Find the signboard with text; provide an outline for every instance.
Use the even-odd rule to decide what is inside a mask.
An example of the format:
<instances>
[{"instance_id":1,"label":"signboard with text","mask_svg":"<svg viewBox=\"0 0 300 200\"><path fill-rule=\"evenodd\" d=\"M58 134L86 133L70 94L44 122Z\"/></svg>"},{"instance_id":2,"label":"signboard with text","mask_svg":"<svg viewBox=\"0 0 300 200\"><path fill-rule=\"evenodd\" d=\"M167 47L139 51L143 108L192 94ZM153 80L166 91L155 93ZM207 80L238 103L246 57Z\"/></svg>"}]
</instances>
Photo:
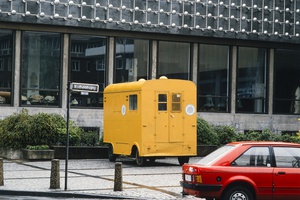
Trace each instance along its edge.
<instances>
[{"instance_id":1,"label":"signboard with text","mask_svg":"<svg viewBox=\"0 0 300 200\"><path fill-rule=\"evenodd\" d=\"M74 82L70 84L70 89L71 91L80 92L97 93L99 92L99 86L98 84L94 84L80 83L76 83Z\"/></svg>"}]
</instances>

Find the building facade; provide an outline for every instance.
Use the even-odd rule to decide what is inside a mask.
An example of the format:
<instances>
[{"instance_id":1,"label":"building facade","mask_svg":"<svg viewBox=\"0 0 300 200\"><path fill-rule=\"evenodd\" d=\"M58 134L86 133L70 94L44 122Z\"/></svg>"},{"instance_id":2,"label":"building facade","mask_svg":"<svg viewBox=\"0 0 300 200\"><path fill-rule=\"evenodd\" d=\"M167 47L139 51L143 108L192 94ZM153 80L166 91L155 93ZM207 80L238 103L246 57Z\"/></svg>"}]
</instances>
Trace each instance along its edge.
<instances>
[{"instance_id":1,"label":"building facade","mask_svg":"<svg viewBox=\"0 0 300 200\"><path fill-rule=\"evenodd\" d=\"M103 90L108 84L135 81L141 79L155 79L161 76L179 79L191 80L197 85L197 103L198 115L208 121L218 125L231 125L239 132L268 129L276 133L287 132L297 132L300 128L299 116L300 112L300 1L296 0L5 0L0 2L0 120L24 108L28 109L30 114L41 112L57 113L66 116L67 108L67 82L74 82L100 84L100 93L72 93L70 100L71 104L70 117L82 127L103 127Z\"/></svg>"}]
</instances>

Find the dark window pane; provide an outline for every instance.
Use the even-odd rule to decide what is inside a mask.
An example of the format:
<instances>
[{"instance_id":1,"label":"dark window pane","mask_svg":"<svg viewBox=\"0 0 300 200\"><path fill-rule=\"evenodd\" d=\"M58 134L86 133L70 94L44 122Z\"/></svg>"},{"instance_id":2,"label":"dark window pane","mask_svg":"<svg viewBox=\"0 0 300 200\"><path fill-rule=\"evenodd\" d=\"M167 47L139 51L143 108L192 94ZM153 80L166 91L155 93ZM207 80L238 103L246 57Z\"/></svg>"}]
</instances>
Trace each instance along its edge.
<instances>
[{"instance_id":1,"label":"dark window pane","mask_svg":"<svg viewBox=\"0 0 300 200\"><path fill-rule=\"evenodd\" d=\"M137 95L129 95L129 109L132 110L137 110Z\"/></svg>"},{"instance_id":2,"label":"dark window pane","mask_svg":"<svg viewBox=\"0 0 300 200\"><path fill-rule=\"evenodd\" d=\"M158 94L158 110L161 111L166 111L167 109L167 94Z\"/></svg>"},{"instance_id":3,"label":"dark window pane","mask_svg":"<svg viewBox=\"0 0 300 200\"><path fill-rule=\"evenodd\" d=\"M60 85L61 61L61 35L57 33L33 32L23 32L22 45L22 105L49 105L60 106Z\"/></svg>"},{"instance_id":4,"label":"dark window pane","mask_svg":"<svg viewBox=\"0 0 300 200\"><path fill-rule=\"evenodd\" d=\"M148 76L149 56L149 40L144 40L124 38L116 38L116 42L115 73L115 82L119 83L122 82L127 82L136 81L142 78L147 80Z\"/></svg>"},{"instance_id":5,"label":"dark window pane","mask_svg":"<svg viewBox=\"0 0 300 200\"><path fill-rule=\"evenodd\" d=\"M160 43L159 41L158 54L158 64L157 73L158 77L165 76L168 78L181 79L189 80L190 74L190 44L188 43L169 42L165 42L161 41Z\"/></svg>"},{"instance_id":6,"label":"dark window pane","mask_svg":"<svg viewBox=\"0 0 300 200\"><path fill-rule=\"evenodd\" d=\"M0 105L11 105L12 101L11 97L12 91L12 82L13 84L12 78L12 74L13 46L13 36L12 31L6 30L0 30Z\"/></svg>"},{"instance_id":7,"label":"dark window pane","mask_svg":"<svg viewBox=\"0 0 300 200\"><path fill-rule=\"evenodd\" d=\"M207 45L202 45L201 43L199 54L198 82L198 107L199 111L207 111L228 112L229 110L229 62L229 46Z\"/></svg>"},{"instance_id":8,"label":"dark window pane","mask_svg":"<svg viewBox=\"0 0 300 200\"><path fill-rule=\"evenodd\" d=\"M299 65L300 51L288 50L279 49L275 51L275 64L274 69L275 73L274 84L274 113L279 114L300 114L300 78L299 80L300 69Z\"/></svg>"},{"instance_id":9,"label":"dark window pane","mask_svg":"<svg viewBox=\"0 0 300 200\"><path fill-rule=\"evenodd\" d=\"M99 84L99 93L91 93L83 95L80 93L72 93L71 106L87 107L103 107L103 91L106 85L105 81L106 71L106 58L107 38L98 36L79 35L71 35L71 82L75 82L95 84Z\"/></svg>"},{"instance_id":10,"label":"dark window pane","mask_svg":"<svg viewBox=\"0 0 300 200\"><path fill-rule=\"evenodd\" d=\"M237 81L237 97L236 108L237 112L258 113L267 113L266 100L266 49L254 48L240 47L238 51L238 58Z\"/></svg>"}]
</instances>

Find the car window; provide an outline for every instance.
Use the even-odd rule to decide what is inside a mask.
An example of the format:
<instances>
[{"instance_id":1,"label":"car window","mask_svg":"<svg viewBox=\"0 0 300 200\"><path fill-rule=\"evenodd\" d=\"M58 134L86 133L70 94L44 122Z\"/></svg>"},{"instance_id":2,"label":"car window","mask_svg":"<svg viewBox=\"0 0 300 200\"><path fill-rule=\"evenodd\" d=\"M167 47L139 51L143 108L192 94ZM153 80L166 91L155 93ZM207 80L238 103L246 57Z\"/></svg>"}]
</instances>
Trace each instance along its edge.
<instances>
[{"instance_id":1,"label":"car window","mask_svg":"<svg viewBox=\"0 0 300 200\"><path fill-rule=\"evenodd\" d=\"M234 166L250 166L257 167L266 166L271 167L270 156L269 148L267 147L251 147L237 158L235 161L233 161L231 165Z\"/></svg>"},{"instance_id":2,"label":"car window","mask_svg":"<svg viewBox=\"0 0 300 200\"><path fill-rule=\"evenodd\" d=\"M275 156L276 164L277 167L289 168L293 167L300 168L300 148L288 147L273 147Z\"/></svg>"},{"instance_id":3,"label":"car window","mask_svg":"<svg viewBox=\"0 0 300 200\"><path fill-rule=\"evenodd\" d=\"M209 154L203 158L198 162L197 163L197 164L208 165L210 164L225 154L229 152L229 151L235 147L236 146L228 145L224 145L226 146L221 147Z\"/></svg>"}]
</instances>

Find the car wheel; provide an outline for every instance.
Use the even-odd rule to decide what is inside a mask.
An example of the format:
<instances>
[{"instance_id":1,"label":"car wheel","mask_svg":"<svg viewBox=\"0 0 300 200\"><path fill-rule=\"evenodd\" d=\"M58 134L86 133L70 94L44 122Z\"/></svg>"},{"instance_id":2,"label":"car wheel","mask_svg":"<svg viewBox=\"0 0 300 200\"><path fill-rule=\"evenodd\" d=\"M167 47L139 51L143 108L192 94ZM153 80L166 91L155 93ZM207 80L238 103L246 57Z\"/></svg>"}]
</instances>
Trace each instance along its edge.
<instances>
[{"instance_id":1,"label":"car wheel","mask_svg":"<svg viewBox=\"0 0 300 200\"><path fill-rule=\"evenodd\" d=\"M136 150L136 157L135 155L137 165L139 166L143 166L145 162L146 159L144 157L140 157L139 152L140 151Z\"/></svg>"},{"instance_id":2,"label":"car wheel","mask_svg":"<svg viewBox=\"0 0 300 200\"><path fill-rule=\"evenodd\" d=\"M189 161L189 157L184 156L182 157L178 157L179 164L182 165L185 163L188 163Z\"/></svg>"},{"instance_id":3,"label":"car wheel","mask_svg":"<svg viewBox=\"0 0 300 200\"><path fill-rule=\"evenodd\" d=\"M115 162L117 157L116 154L113 154L113 149L112 145L109 145L108 150L108 155L109 161L114 162Z\"/></svg>"},{"instance_id":4,"label":"car wheel","mask_svg":"<svg viewBox=\"0 0 300 200\"><path fill-rule=\"evenodd\" d=\"M254 200L253 195L250 191L250 190L245 187L241 186L236 186L231 188L225 193L224 200Z\"/></svg>"}]
</instances>

